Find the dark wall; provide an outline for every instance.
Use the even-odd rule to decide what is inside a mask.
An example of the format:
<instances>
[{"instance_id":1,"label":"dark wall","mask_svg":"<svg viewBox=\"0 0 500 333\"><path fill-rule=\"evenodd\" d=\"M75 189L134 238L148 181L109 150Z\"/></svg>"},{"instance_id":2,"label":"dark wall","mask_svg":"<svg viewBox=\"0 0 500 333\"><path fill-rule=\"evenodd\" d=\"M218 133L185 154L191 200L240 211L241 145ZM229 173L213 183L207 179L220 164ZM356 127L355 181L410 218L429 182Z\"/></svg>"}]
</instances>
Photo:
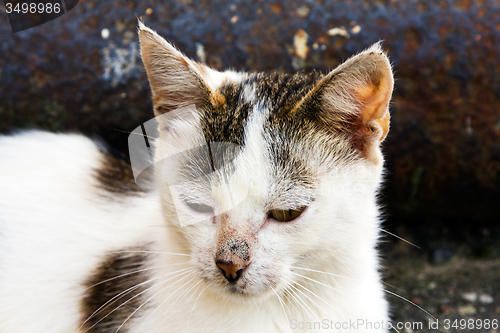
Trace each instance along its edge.
<instances>
[{"instance_id":1,"label":"dark wall","mask_svg":"<svg viewBox=\"0 0 500 333\"><path fill-rule=\"evenodd\" d=\"M437 221L451 225L462 221L499 221L500 213L497 207L500 197L500 1L391 0L297 1L208 1L198 0L160 1L108 1L85 0L66 15L44 25L13 34L5 13L0 14L0 131L6 132L13 128L35 127L58 131L77 130L84 133L99 135L116 147L126 151L127 132L152 117L149 87L139 56L135 17L143 16L146 24L171 41L190 57L202 59L204 53L207 64L218 69L229 68L251 71L329 70L351 55L382 39L394 65L396 85L391 107L392 117L391 131L384 145L387 161L387 183L381 198L394 224ZM306 56L294 44L294 39L307 33ZM102 29L109 29L109 38L103 39Z\"/></svg>"}]
</instances>

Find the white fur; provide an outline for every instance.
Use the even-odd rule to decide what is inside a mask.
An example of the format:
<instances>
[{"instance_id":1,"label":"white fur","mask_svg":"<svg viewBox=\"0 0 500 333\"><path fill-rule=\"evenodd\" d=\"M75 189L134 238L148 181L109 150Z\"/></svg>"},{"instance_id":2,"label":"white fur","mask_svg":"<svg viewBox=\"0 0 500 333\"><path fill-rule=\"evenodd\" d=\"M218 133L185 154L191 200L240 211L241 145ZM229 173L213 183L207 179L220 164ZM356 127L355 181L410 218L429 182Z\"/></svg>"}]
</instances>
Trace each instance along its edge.
<instances>
[{"instance_id":1,"label":"white fur","mask_svg":"<svg viewBox=\"0 0 500 333\"><path fill-rule=\"evenodd\" d=\"M252 85L247 85L244 87L242 97L243 97L243 101L248 103L252 103L255 101L256 97L256 88L255 84L250 84Z\"/></svg>"},{"instance_id":2,"label":"white fur","mask_svg":"<svg viewBox=\"0 0 500 333\"><path fill-rule=\"evenodd\" d=\"M10 333L19 332L76 332L81 321L80 302L84 292L83 284L106 253L128 245L132 246L150 237L151 231L149 225L162 223L157 197L130 198L125 202L107 200L99 196L93 180L92 174L99 165L101 156L96 146L91 140L79 135L67 135L38 132L30 132L21 135L0 137L0 183L2 187L0 194L0 300L0 332Z\"/></svg>"},{"instance_id":3,"label":"white fur","mask_svg":"<svg viewBox=\"0 0 500 333\"><path fill-rule=\"evenodd\" d=\"M152 270L150 274L165 282L146 291L143 309L130 319L130 332L164 333L169 332L313 332L318 330L292 328L291 324L328 321L347 323L354 321L387 322L387 306L379 279L377 254L375 250L379 223L375 196L381 177L381 158L376 165L368 160L336 161L331 169L317 169L321 177L317 188L310 193L292 189L286 198L280 189L284 180L271 175L268 138L262 126L268 111L258 103L246 129L247 143L236 163L237 168L225 184L212 188L212 205L225 206L231 201L230 194L245 187L245 196L239 205L224 213L235 227L256 230L257 241L251 264L237 285L242 294L228 292L214 261L218 225L208 221L182 227L175 223L177 214L193 214L173 208L170 191L163 190L146 195L109 200L100 194L92 174L100 165L102 157L95 143L81 136L34 132L0 138L0 301L0 333L61 333L76 332L82 320L79 305L85 292L84 283L106 253L146 243L159 253L147 264L153 267L171 264L178 265ZM289 223L266 221L266 212L272 209L284 209L308 201L309 207L298 219ZM189 146L201 139L195 134L173 130L161 134L160 140L179 139ZM309 146L298 147L296 152L306 159L319 160L322 153L313 141ZM388 332L359 326L355 331L348 328L324 330L331 332ZM291 281L298 281L302 286L288 287ZM253 98L253 91L246 91L244 98ZM212 80L214 86L224 78L219 76ZM291 288L293 295L283 293L286 287ZM165 253L187 254L191 257L169 255ZM313 195L315 200L309 202L306 195ZM190 269L177 275L181 268Z\"/></svg>"},{"instance_id":4,"label":"white fur","mask_svg":"<svg viewBox=\"0 0 500 333\"><path fill-rule=\"evenodd\" d=\"M1 333L48 332L61 333L76 332L81 321L79 306L84 290L82 286L89 274L99 263L104 253L146 241L153 242L157 251L188 253L190 248L211 250L216 226L199 225L189 228L159 228L163 223L157 194L114 201L99 197L91 176L93 169L99 167L100 155L94 143L81 136L33 132L0 139L0 181L3 189L0 193L0 322ZM360 319L375 321L387 320L387 307L380 287L376 254L374 250L378 223L374 196L380 171L366 163L337 169L326 177L315 200L301 218L293 224L268 223L259 234L260 250L253 260L264 269L278 268L282 277L275 288L279 293L289 279L298 280L290 271L291 265L334 273L345 278L298 270L294 271L338 290L334 290L304 279L300 283L321 297L323 301L301 289L310 299L295 291L316 318L312 317L290 297L281 296L284 307L270 288L261 295L224 295L224 290L212 283L200 294L207 282L200 280L200 266L209 265L213 257L203 257L203 252L193 252L190 266L195 268L194 274L153 298L146 307L146 314L131 320L133 332L163 333L168 332L293 332L288 321L294 319L300 322L316 321L325 319L344 322ZM262 138L262 116L254 118L248 129L250 143L240 165L246 170L234 177L247 176L250 195L241 215L253 222L252 215L262 210L262 203L266 196L266 184L272 183L263 155L266 145ZM153 266L186 262L184 257L157 255ZM174 266L155 272L159 275L172 273L180 267ZM149 315L174 291L173 297L149 318ZM169 283L151 290L146 294L149 299ZM345 190L353 186L359 186L358 195ZM308 260L297 261L301 254L308 254ZM189 239L198 239L199 244L190 244ZM256 274L255 284L263 283ZM174 308L168 308L177 299Z\"/></svg>"},{"instance_id":5,"label":"white fur","mask_svg":"<svg viewBox=\"0 0 500 333\"><path fill-rule=\"evenodd\" d=\"M253 255L252 264L259 272L248 270L249 279L247 290L255 289L255 294L239 295L229 294L216 278L220 276L213 259L218 226L200 223L178 230L188 241L180 247L181 251L192 254L191 263L206 279L202 281L196 276L190 276L164 291L156 289L148 293L151 308L154 312L145 323L139 318L133 325L152 333L162 333L166 327L175 332L232 332L236 331L253 332L296 332L301 330L291 328L290 320L294 319L300 322L320 321L324 319L342 323L361 320L387 324L387 306L379 280L377 258L374 248L378 234L378 223L375 193L380 180L381 166L364 161L351 165L340 164L325 176L316 194L316 199L300 221L289 224L271 222L260 228L264 212L277 207L265 207L264 202L269 199L267 189L272 187L274 180L270 178L269 165L265 158L267 146L263 136L262 124L266 116L266 110L257 105L246 132L248 144L237 163L238 169L229 180L228 188L212 193L215 207L228 205L231 190L244 188L248 193L244 203L228 213L235 227L246 228L256 223L259 230L259 250ZM272 274L279 282L275 288L280 293L290 280L299 280L290 271L290 265L327 272L341 277L299 270L294 271L323 284L314 283L306 279L299 281L303 286L321 297L317 298L305 290L295 291L304 304L299 306L293 297L281 295L282 305L272 288L258 289L267 284L266 274ZM354 332L386 332L386 329L371 329L361 325ZM172 252L171 244L163 243L160 251ZM304 158L315 159L312 152L303 149ZM172 274L175 270L168 268L162 274ZM159 265L165 260L160 256L154 266ZM308 255L308 261L299 260L301 255ZM167 220L174 212L166 211ZM169 201L168 194L164 192L164 200ZM192 132L187 138L195 137ZM343 333L351 329L341 329Z\"/></svg>"},{"instance_id":6,"label":"white fur","mask_svg":"<svg viewBox=\"0 0 500 333\"><path fill-rule=\"evenodd\" d=\"M232 82L240 82L244 78L245 74L237 72L231 71L220 72L212 69L208 67L204 67L208 74L203 77L205 81L212 91L216 91L225 81Z\"/></svg>"}]
</instances>

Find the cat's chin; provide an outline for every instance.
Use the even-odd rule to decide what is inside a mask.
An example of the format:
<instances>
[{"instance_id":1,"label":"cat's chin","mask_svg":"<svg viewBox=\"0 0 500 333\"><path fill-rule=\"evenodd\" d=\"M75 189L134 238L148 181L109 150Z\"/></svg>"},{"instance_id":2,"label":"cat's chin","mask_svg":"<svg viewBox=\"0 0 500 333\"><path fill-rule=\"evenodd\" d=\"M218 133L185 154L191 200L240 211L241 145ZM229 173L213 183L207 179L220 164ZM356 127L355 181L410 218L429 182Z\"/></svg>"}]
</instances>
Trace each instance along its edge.
<instances>
[{"instance_id":1,"label":"cat's chin","mask_svg":"<svg viewBox=\"0 0 500 333\"><path fill-rule=\"evenodd\" d=\"M245 281L241 281L235 284L218 285L214 286L214 290L217 294L234 300L240 302L244 299L252 298L254 300L259 301L264 300L273 295L273 288L276 288L270 284L263 286L252 285Z\"/></svg>"},{"instance_id":2,"label":"cat's chin","mask_svg":"<svg viewBox=\"0 0 500 333\"><path fill-rule=\"evenodd\" d=\"M250 291L239 288L235 286L227 286L222 288L223 290L222 294L219 290L218 294L225 298L236 303L248 302L250 299L254 302L258 303L263 302L273 295L272 289L257 291Z\"/></svg>"}]
</instances>

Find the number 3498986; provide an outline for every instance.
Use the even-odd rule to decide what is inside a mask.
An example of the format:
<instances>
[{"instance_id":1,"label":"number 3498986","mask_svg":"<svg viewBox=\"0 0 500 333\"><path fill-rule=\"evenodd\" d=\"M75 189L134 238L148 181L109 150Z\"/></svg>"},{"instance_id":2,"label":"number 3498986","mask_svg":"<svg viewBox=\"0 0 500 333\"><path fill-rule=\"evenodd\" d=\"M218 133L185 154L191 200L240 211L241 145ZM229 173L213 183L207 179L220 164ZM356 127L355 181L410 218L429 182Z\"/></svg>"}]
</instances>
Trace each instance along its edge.
<instances>
[{"instance_id":1,"label":"number 3498986","mask_svg":"<svg viewBox=\"0 0 500 333\"><path fill-rule=\"evenodd\" d=\"M38 14L45 13L49 14L52 13L56 13L56 14L61 12L61 3L25 3L19 4L18 2L15 6L11 3L6 3L5 5L7 14L13 13L33 13L31 14L38 13Z\"/></svg>"}]
</instances>

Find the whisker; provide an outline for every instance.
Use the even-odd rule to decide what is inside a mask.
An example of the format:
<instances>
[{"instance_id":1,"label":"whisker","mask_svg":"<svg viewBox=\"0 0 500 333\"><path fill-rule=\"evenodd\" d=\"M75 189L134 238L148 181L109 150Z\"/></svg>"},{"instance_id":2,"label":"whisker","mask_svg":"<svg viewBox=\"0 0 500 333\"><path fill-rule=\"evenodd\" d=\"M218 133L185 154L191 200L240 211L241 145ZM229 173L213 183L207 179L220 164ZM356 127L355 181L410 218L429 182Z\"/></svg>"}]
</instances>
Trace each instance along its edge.
<instances>
[{"instance_id":1,"label":"whisker","mask_svg":"<svg viewBox=\"0 0 500 333\"><path fill-rule=\"evenodd\" d=\"M181 273L168 279L162 281L156 284L137 294L120 305L107 314L93 325L84 332L85 333L92 329L94 327L111 314L123 306L139 296L144 293L157 286L181 275L186 273L185 271ZM192 270L194 269L190 269L188 270ZM177 273L179 272L174 272Z\"/></svg>"},{"instance_id":2,"label":"whisker","mask_svg":"<svg viewBox=\"0 0 500 333\"><path fill-rule=\"evenodd\" d=\"M293 285L298 283L294 281L289 281L291 287L301 294L316 305L317 307L325 313L326 313L326 311L314 301L309 297ZM314 311L308 306L306 302L304 302L304 304L310 311L314 313L316 311ZM320 322L321 320L318 316L317 312L315 316ZM336 309L334 310L337 312L338 312Z\"/></svg>"},{"instance_id":3,"label":"whisker","mask_svg":"<svg viewBox=\"0 0 500 333\"><path fill-rule=\"evenodd\" d=\"M185 303L190 304L192 299L195 294L195 292L193 292L190 297L187 301L187 302ZM199 282L194 285L194 286L190 288L190 290L194 288L193 287L197 286L201 281L201 279Z\"/></svg>"},{"instance_id":4,"label":"whisker","mask_svg":"<svg viewBox=\"0 0 500 333\"><path fill-rule=\"evenodd\" d=\"M382 283L388 286L403 292L405 292L407 291L401 288L399 288L386 282L382 281L381 281Z\"/></svg>"},{"instance_id":5,"label":"whisker","mask_svg":"<svg viewBox=\"0 0 500 333\"><path fill-rule=\"evenodd\" d=\"M437 319L424 309L416 304L405 298L399 295L384 289L382 289L386 292L392 295L402 299L418 308L425 313L434 319L437 320ZM341 276L336 274L330 273L325 272L312 269L303 268L292 266L290 266L291 268L300 269L307 271L310 271L334 276L341 277L355 281L359 281L359 280L347 277ZM325 286L337 291L347 296L351 297L353 297L340 291L332 287L320 282L302 275L294 272L290 271L291 273ZM396 332L400 332L393 327L396 331ZM304 288L304 287L305 286L298 285ZM315 296L319 298L316 294Z\"/></svg>"},{"instance_id":6,"label":"whisker","mask_svg":"<svg viewBox=\"0 0 500 333\"><path fill-rule=\"evenodd\" d=\"M290 271L290 273L292 273L294 275L300 276L301 278L306 279L313 282L321 285L331 289L343 295L348 297L352 298L354 297L348 294L347 294L341 290L338 289L328 285L322 282L317 281L319 280L311 279L311 278L301 274Z\"/></svg>"},{"instance_id":7,"label":"whisker","mask_svg":"<svg viewBox=\"0 0 500 333\"><path fill-rule=\"evenodd\" d=\"M290 294L294 299L297 303L297 304L301 306L305 313L307 313L310 317L311 319L315 317L304 307L305 303L303 306L304 301L292 290L290 288L289 291L291 292ZM296 299L299 298L300 300L300 302ZM291 284L288 285L291 287ZM294 297L297 296L297 298Z\"/></svg>"},{"instance_id":8,"label":"whisker","mask_svg":"<svg viewBox=\"0 0 500 333\"><path fill-rule=\"evenodd\" d=\"M292 266L290 266L290 268L302 270L308 271L325 274L328 275L339 277L347 279L354 281L359 281L358 279L354 279L349 277L343 276L337 274L325 272L317 270L305 268L298 267Z\"/></svg>"},{"instance_id":9,"label":"whisker","mask_svg":"<svg viewBox=\"0 0 500 333\"><path fill-rule=\"evenodd\" d=\"M388 231L379 227L378 229L381 231L385 232L386 233L403 241L419 249L421 249L420 247L399 236Z\"/></svg>"},{"instance_id":10,"label":"whisker","mask_svg":"<svg viewBox=\"0 0 500 333\"><path fill-rule=\"evenodd\" d=\"M315 293L310 290L298 282L296 281L291 281L295 284L299 286L304 289L310 293L315 296L322 301L336 312L341 315L342 315L339 311ZM312 300L310 299L312 302L318 306L320 306ZM326 311L322 308L320 307L321 311L322 309L326 314ZM306 295L303 296L307 297Z\"/></svg>"},{"instance_id":11,"label":"whisker","mask_svg":"<svg viewBox=\"0 0 500 333\"><path fill-rule=\"evenodd\" d=\"M171 284L157 293L152 296L147 300L144 302L131 313L118 328L114 333L118 333L118 332L132 316L151 300L159 294L161 293L172 286L173 284ZM175 282L174 284L178 282L183 280L189 276L193 274L194 274L194 269L193 272L192 272L181 279L180 280ZM179 287L178 291L180 289ZM142 328L142 325L144 322L141 325ZM189 280L190 281L193 279Z\"/></svg>"},{"instance_id":12,"label":"whisker","mask_svg":"<svg viewBox=\"0 0 500 333\"><path fill-rule=\"evenodd\" d=\"M174 292L172 293L161 303L156 308L143 322L139 327L138 331L140 331L140 329L153 315L163 304L179 290L185 285L188 283L186 283L180 287ZM174 284L182 281L195 273L195 270L193 269L190 274L189 274L185 276L181 279L175 282ZM153 296L153 297L164 291L169 288L165 288L158 293L154 295ZM188 281L189 283L192 279ZM173 284L169 286L167 287L169 287L173 285Z\"/></svg>"},{"instance_id":13,"label":"whisker","mask_svg":"<svg viewBox=\"0 0 500 333\"><path fill-rule=\"evenodd\" d=\"M190 262L186 262L184 263L177 263L159 266L143 269L130 272L111 278L100 282L93 285L85 289L86 290L90 289L101 284L117 279L123 277L137 273L152 270L166 267L180 265L187 264Z\"/></svg>"},{"instance_id":14,"label":"whisker","mask_svg":"<svg viewBox=\"0 0 500 333\"><path fill-rule=\"evenodd\" d=\"M208 288L208 285L206 285L200 292L194 303L194 304L189 317L188 320L186 331L188 330L190 324L190 320L195 308L198 301L203 292Z\"/></svg>"},{"instance_id":15,"label":"whisker","mask_svg":"<svg viewBox=\"0 0 500 333\"><path fill-rule=\"evenodd\" d=\"M285 285L283 296L287 297L287 299L293 307L293 309L297 312L295 313L300 313L300 309L297 309L297 308L294 303L296 303L292 301L296 299L290 299L291 296L293 298L290 291L290 287L287 285L286 287ZM291 312L290 312L291 314L293 313Z\"/></svg>"},{"instance_id":16,"label":"whisker","mask_svg":"<svg viewBox=\"0 0 500 333\"><path fill-rule=\"evenodd\" d=\"M429 316L431 317L435 320L437 320L436 318L424 309L413 302L397 294L392 292L385 289L383 289L383 291L399 298L402 299L416 307L425 313Z\"/></svg>"},{"instance_id":17,"label":"whisker","mask_svg":"<svg viewBox=\"0 0 500 333\"><path fill-rule=\"evenodd\" d=\"M350 295L343 292L342 291L335 288L329 285L328 285L316 280L305 276L294 272L293 271L289 271L293 274L303 278L319 284L329 288L342 294L351 298L353 298L354 297Z\"/></svg>"},{"instance_id":18,"label":"whisker","mask_svg":"<svg viewBox=\"0 0 500 333\"><path fill-rule=\"evenodd\" d=\"M191 255L180 253L174 253L155 251L148 251L139 250L135 251L115 251L111 253L143 253L162 254L175 255L182 256L186 256L191 257Z\"/></svg>"},{"instance_id":19,"label":"whisker","mask_svg":"<svg viewBox=\"0 0 500 333\"><path fill-rule=\"evenodd\" d=\"M116 295L112 298L102 305L89 316L81 325L77 331L77 333L78 333L83 326L92 318L98 313L105 308L115 302L115 301L131 291L145 284L162 278L168 275L178 273L190 269L188 268L177 271L154 278L150 279L146 281L135 285Z\"/></svg>"},{"instance_id":20,"label":"whisker","mask_svg":"<svg viewBox=\"0 0 500 333\"><path fill-rule=\"evenodd\" d=\"M199 281L188 289L188 290L181 294L170 306L167 310L166 313L168 313L170 309L174 305L175 305L178 300L182 297L183 297L196 286L200 283L201 283L201 280ZM191 282L194 278L190 280L188 281Z\"/></svg>"},{"instance_id":21,"label":"whisker","mask_svg":"<svg viewBox=\"0 0 500 333\"><path fill-rule=\"evenodd\" d=\"M398 331L395 327L391 325L392 330L393 329L398 333L400 333L400 331Z\"/></svg>"},{"instance_id":22,"label":"whisker","mask_svg":"<svg viewBox=\"0 0 500 333\"><path fill-rule=\"evenodd\" d=\"M285 315L285 317L288 323L291 321L288 318L285 308L285 306L280 296L276 290L272 287L270 288L273 290L277 297L280 303L282 308Z\"/></svg>"}]
</instances>

